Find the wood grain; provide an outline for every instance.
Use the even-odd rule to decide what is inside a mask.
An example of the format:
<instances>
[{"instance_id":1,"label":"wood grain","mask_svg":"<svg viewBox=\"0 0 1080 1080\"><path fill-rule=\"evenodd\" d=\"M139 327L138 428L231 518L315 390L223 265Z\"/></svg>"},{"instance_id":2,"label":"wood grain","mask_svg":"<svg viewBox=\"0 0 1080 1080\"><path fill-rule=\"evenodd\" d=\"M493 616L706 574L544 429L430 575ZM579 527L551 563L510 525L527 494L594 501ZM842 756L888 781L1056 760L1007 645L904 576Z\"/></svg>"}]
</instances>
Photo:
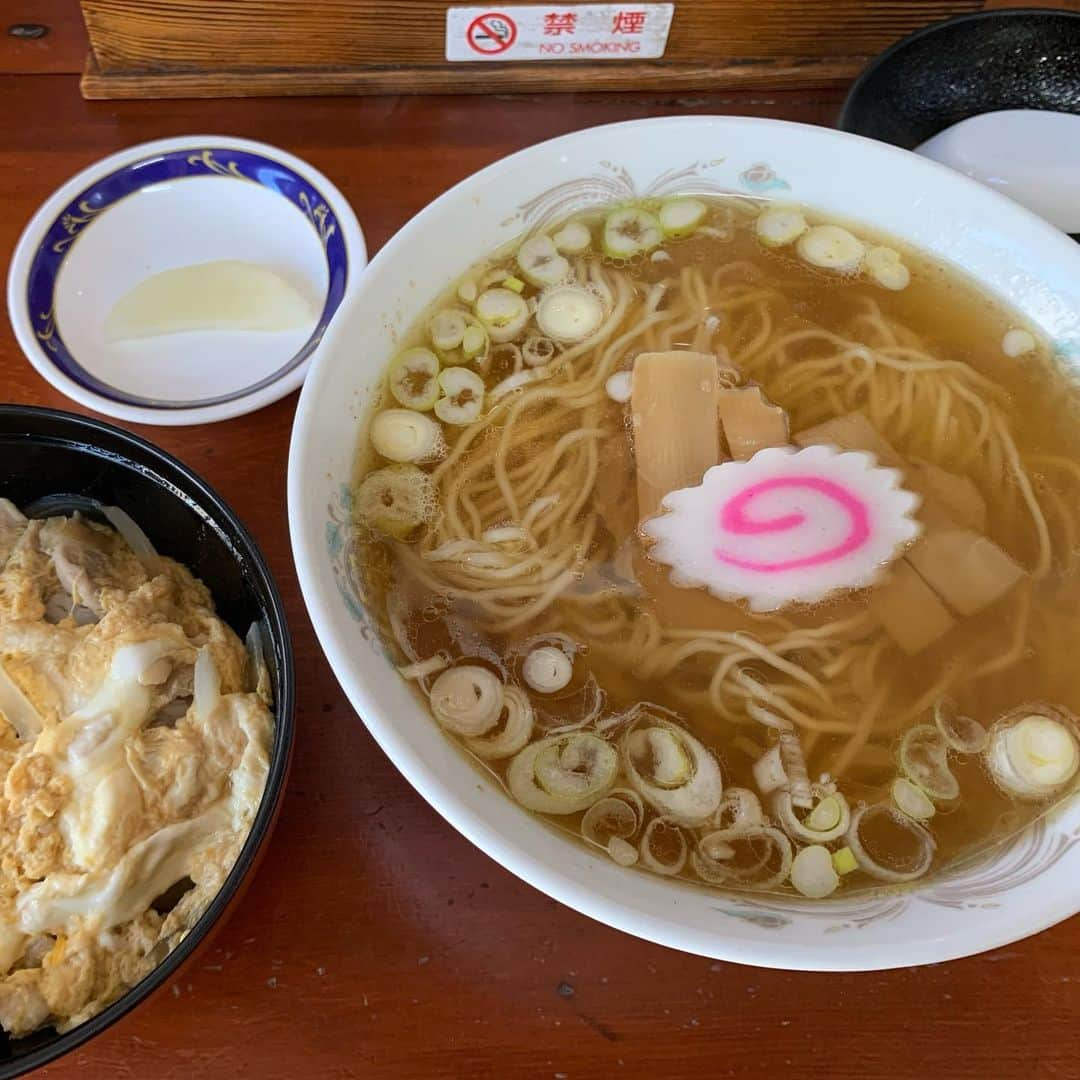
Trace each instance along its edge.
<instances>
[{"instance_id":1,"label":"wood grain","mask_svg":"<svg viewBox=\"0 0 1080 1080\"><path fill-rule=\"evenodd\" d=\"M301 4L265 0L81 0L93 49L82 86L88 98L252 96L286 94L409 92L487 92L493 88L514 90L667 88L700 89L744 83L771 86L788 84L819 85L852 78L866 58L918 26L954 14L978 10L984 0L679 0L664 60L638 64L448 64L444 62L445 0L310 0ZM503 6L511 12L518 0L511 0Z\"/></svg>"},{"instance_id":2,"label":"wood grain","mask_svg":"<svg viewBox=\"0 0 1080 1080\"><path fill-rule=\"evenodd\" d=\"M726 88L838 87L852 80L864 63L856 59L808 58L757 63L745 62L719 65L642 63L637 65L612 64L522 65L448 65L380 67L322 70L312 68L265 71L148 72L102 71L91 53L80 86L86 99L210 98L329 95L458 93L464 94L557 92L566 88L568 77L591 91L684 91Z\"/></svg>"},{"instance_id":3,"label":"wood grain","mask_svg":"<svg viewBox=\"0 0 1080 1080\"><path fill-rule=\"evenodd\" d=\"M623 1077L851 1080L1073 1080L1078 1074L1080 920L1073 920L1022 943L970 960L862 976L771 972L695 958L638 941L583 918L514 879L456 834L406 784L356 719L322 657L300 601L286 536L284 481L293 398L255 414L205 428L140 430L203 474L241 514L262 546L285 595L296 645L300 700L296 757L280 823L253 886L208 953L127 1020L41 1076L53 1080L257 1078L261 1080L439 1080L462 1077L610 1080ZM87 103L72 78L0 78L0 249L9 253L26 218L55 186L100 156L141 140L204 129L280 143L327 173L355 205L373 250L440 191L476 169L533 141L594 124L649 115L722 111L829 124L838 110L839 94L754 93L661 97L644 94L466 98L386 97L259 101ZM0 330L0 387L8 400L72 407L35 376L6 327Z\"/></svg>"}]
</instances>

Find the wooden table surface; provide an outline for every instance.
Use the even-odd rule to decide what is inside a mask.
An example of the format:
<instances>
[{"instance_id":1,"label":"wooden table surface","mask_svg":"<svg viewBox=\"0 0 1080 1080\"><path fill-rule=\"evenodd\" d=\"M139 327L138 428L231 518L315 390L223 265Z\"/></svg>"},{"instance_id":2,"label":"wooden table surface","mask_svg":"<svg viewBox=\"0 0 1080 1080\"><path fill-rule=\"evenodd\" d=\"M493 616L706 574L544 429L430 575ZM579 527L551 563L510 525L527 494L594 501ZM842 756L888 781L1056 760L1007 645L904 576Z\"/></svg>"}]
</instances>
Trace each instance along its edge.
<instances>
[{"instance_id":1,"label":"wooden table surface","mask_svg":"<svg viewBox=\"0 0 1080 1080\"><path fill-rule=\"evenodd\" d=\"M454 832L400 777L355 716L323 658L303 608L291 563L285 507L286 459L294 396L256 414L204 428L140 430L204 475L240 513L265 551L287 602L297 654L299 705L295 760L280 822L252 888L209 950L147 1004L91 1044L40 1074L54 1078L381 1077L520 1076L576 1080L607 1076L873 1078L1080 1078L1080 919L982 957L924 968L863 975L793 974L712 962L638 941L579 916L513 878ZM215 132L268 140L304 157L336 182L357 210L372 251L444 188L510 151L578 127L648 115L715 112L773 116L829 125L837 114L838 96L810 91L669 100L631 95L516 98L381 98L91 104L83 102L62 57L43 48L34 65L0 45L0 248L8 253L36 204L73 173L101 156L139 141L180 133ZM6 400L73 408L32 372L6 325L0 331L0 385Z\"/></svg>"}]
</instances>

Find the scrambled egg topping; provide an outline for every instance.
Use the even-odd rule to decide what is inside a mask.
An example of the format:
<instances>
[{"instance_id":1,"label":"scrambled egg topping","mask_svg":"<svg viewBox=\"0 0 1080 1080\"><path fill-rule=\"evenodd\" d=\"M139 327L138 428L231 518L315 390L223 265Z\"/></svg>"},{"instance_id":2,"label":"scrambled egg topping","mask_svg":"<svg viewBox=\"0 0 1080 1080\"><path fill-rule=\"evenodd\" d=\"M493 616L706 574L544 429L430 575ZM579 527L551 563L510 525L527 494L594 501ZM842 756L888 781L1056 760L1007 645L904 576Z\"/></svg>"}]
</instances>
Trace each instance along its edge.
<instances>
[{"instance_id":1,"label":"scrambled egg topping","mask_svg":"<svg viewBox=\"0 0 1080 1080\"><path fill-rule=\"evenodd\" d=\"M241 850L265 787L272 733L269 675L217 615L206 587L175 561L155 556L138 557L119 534L78 516L29 521L8 501L0 501L0 1025L17 1037L48 1023L65 1032L99 1011L152 970L188 932L216 894Z\"/></svg>"}]
</instances>

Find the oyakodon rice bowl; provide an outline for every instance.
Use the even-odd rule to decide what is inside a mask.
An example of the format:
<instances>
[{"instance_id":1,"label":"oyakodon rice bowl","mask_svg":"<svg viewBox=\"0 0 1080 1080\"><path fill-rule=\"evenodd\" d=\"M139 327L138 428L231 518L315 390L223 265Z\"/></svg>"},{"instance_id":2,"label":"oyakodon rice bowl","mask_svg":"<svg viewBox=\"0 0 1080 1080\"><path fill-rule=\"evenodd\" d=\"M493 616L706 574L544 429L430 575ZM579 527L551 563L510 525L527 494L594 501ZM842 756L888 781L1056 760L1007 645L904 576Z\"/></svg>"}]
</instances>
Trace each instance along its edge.
<instances>
[{"instance_id":1,"label":"oyakodon rice bowl","mask_svg":"<svg viewBox=\"0 0 1080 1080\"><path fill-rule=\"evenodd\" d=\"M290 466L290 518L300 579L321 641L350 698L397 766L448 819L498 861L552 895L609 924L696 953L786 968L857 969L940 961L1027 935L1075 911L1075 692L1045 644L1071 629L1075 457L1066 446L1037 447L1023 434L1051 382L1072 400L1070 357L1080 353L1080 256L1064 238L1014 205L916 157L836 133L771 122L691 117L602 128L541 145L489 168L435 202L386 246L326 343L300 403ZM789 549L796 517L821 531L830 560ZM821 498L789 507L775 500L794 485ZM509 794L544 818L507 810ZM980 572L956 579L977 554Z\"/></svg>"}]
</instances>

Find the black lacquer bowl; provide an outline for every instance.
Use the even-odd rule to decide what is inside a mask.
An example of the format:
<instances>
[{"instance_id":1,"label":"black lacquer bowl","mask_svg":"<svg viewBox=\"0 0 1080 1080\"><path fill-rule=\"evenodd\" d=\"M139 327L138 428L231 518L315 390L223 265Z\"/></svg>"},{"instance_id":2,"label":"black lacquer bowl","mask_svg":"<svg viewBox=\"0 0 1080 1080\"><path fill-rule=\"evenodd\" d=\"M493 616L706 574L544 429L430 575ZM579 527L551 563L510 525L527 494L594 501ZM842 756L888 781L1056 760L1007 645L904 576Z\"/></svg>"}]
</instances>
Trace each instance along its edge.
<instances>
[{"instance_id":1,"label":"black lacquer bowl","mask_svg":"<svg viewBox=\"0 0 1080 1080\"><path fill-rule=\"evenodd\" d=\"M101 1013L63 1036L47 1028L15 1041L0 1036L0 1080L7 1080L59 1058L109 1027L175 975L224 917L241 893L272 830L286 779L294 732L294 676L292 651L282 602L263 557L237 516L203 480L175 459L141 439L98 421L58 411L0 404L0 495L23 507L45 496L68 494L87 497L124 509L137 521L160 552L185 564L209 587L221 617L243 637L252 622L261 622L273 682L275 730L266 790L247 841L224 886L183 942L147 977Z\"/></svg>"},{"instance_id":2,"label":"black lacquer bowl","mask_svg":"<svg viewBox=\"0 0 1080 1080\"><path fill-rule=\"evenodd\" d=\"M1017 8L961 16L925 27L894 44L868 65L854 84L844 104L838 125L841 129L911 150L944 129L977 114L1008 109L1039 109L1080 114L1080 13L1051 8Z\"/></svg>"}]
</instances>

